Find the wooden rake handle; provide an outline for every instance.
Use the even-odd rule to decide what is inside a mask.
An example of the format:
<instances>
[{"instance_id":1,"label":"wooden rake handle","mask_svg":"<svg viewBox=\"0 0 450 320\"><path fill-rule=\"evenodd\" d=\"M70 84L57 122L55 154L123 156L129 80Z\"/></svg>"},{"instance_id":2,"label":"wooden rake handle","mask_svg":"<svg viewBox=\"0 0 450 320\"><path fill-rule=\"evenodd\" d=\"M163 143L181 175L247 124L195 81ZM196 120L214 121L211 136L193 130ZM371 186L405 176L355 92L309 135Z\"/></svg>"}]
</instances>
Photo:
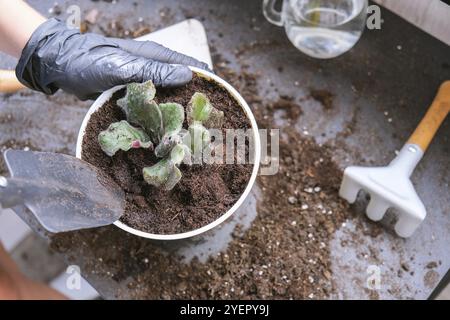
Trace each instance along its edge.
<instances>
[{"instance_id":1,"label":"wooden rake handle","mask_svg":"<svg viewBox=\"0 0 450 320\"><path fill-rule=\"evenodd\" d=\"M18 80L15 75L15 72L11 70L0 70L0 93L13 93L24 88L25 88L25 86L21 84Z\"/></svg>"},{"instance_id":2,"label":"wooden rake handle","mask_svg":"<svg viewBox=\"0 0 450 320\"><path fill-rule=\"evenodd\" d=\"M407 142L410 144L416 144L425 152L439 128L450 111L450 81L445 81L440 87L438 92L435 98L424 117L421 121L416 129Z\"/></svg>"}]
</instances>

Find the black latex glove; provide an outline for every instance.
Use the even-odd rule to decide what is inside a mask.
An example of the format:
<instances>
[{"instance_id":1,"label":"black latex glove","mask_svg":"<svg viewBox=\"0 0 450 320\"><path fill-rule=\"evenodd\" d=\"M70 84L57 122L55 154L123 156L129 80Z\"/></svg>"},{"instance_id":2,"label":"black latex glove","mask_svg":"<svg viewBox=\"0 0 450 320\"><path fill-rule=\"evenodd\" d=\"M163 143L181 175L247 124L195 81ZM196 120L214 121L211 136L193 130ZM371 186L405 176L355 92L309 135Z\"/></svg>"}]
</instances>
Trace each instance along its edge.
<instances>
[{"instance_id":1,"label":"black latex glove","mask_svg":"<svg viewBox=\"0 0 450 320\"><path fill-rule=\"evenodd\" d=\"M206 64L188 56L170 50L154 42L109 38L95 34L80 34L79 30L67 28L65 24L55 19L50 19L41 25L33 34L23 50L16 69L16 75L20 82L32 89L48 94L52 94L60 89L73 94L83 100L97 97L102 92L117 85L133 82L143 82L151 79L156 86L169 87L182 85L192 80L192 71L185 66L194 66L204 69L209 69Z\"/></svg>"}]
</instances>

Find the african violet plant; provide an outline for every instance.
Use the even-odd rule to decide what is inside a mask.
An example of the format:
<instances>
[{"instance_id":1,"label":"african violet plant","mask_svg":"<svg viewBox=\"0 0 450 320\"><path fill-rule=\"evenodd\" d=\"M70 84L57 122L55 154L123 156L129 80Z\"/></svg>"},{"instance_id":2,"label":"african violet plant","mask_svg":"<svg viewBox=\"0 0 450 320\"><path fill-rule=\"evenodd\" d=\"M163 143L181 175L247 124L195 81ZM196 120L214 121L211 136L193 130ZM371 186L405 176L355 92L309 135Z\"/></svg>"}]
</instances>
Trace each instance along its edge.
<instances>
[{"instance_id":1,"label":"african violet plant","mask_svg":"<svg viewBox=\"0 0 450 320\"><path fill-rule=\"evenodd\" d=\"M146 182L152 185L169 191L178 183L182 176L179 166L182 162L192 164L191 157L201 157L204 150L210 146L211 138L207 128L221 128L224 115L223 112L214 108L205 94L197 92L193 95L187 107L186 114L187 114L188 130L182 128L185 117L185 111L182 105L175 103L156 103L154 99L156 94L156 90L151 80L144 83L134 83L127 85L125 97L116 101L125 113L127 121L123 121L112 123L107 130L101 132L97 138L102 149L108 156L112 156L119 150L128 151L133 148L154 148L154 153L161 160L154 165L143 169L143 177Z\"/></svg>"}]
</instances>

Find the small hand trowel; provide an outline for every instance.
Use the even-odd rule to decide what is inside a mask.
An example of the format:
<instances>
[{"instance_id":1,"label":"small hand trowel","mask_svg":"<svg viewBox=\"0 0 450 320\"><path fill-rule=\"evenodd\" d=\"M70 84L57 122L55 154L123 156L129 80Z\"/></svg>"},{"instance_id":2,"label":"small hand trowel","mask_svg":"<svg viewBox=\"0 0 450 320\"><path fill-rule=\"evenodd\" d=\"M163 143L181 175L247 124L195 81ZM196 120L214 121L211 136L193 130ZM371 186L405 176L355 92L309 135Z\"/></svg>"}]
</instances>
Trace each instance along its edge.
<instances>
[{"instance_id":1,"label":"small hand trowel","mask_svg":"<svg viewBox=\"0 0 450 320\"><path fill-rule=\"evenodd\" d=\"M123 213L124 205L124 194L121 188L110 178L95 167L77 158L62 154L30 151L8 150L3 153L11 178L0 177L0 203L2 208L10 208L20 205L25 205L34 215L44 228L53 233L103 226L111 224L120 218Z\"/></svg>"}]
</instances>

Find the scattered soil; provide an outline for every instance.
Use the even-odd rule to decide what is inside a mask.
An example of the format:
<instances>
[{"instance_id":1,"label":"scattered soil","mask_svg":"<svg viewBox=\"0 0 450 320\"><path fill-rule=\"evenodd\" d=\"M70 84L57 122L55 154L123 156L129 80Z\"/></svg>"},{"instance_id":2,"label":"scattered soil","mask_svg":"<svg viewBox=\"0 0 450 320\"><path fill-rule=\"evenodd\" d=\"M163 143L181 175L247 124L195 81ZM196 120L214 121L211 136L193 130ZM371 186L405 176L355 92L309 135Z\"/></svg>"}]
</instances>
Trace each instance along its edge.
<instances>
[{"instance_id":1,"label":"scattered soil","mask_svg":"<svg viewBox=\"0 0 450 320\"><path fill-rule=\"evenodd\" d=\"M258 183L262 194L257 205L258 214L248 230L238 228L234 231L232 240L225 251L209 257L205 264L195 258L187 265L179 256L170 254L162 247L150 242L144 242L136 237L124 237L119 233L108 229L101 233L92 234L89 230L80 232L84 249L95 245L97 252L103 259L99 262L91 261L84 272L104 273L118 282L127 280L127 290L116 292L116 298L187 299L311 299L329 298L336 291L334 279L340 276L332 274L329 243L335 232L350 215L350 206L337 195L342 172L332 158L332 149L316 144L313 139L302 137L294 128L284 127L280 147L280 170L275 176L259 176ZM237 74L223 66L216 72L241 91L247 101L253 101L252 106L260 127L271 128L274 124L272 102L262 103L258 93L256 75L246 71ZM52 243L59 252L73 245L69 242L81 240L58 237ZM127 241L127 246L118 245L123 241ZM116 250L109 250L112 244Z\"/></svg>"},{"instance_id":2,"label":"scattered soil","mask_svg":"<svg viewBox=\"0 0 450 320\"><path fill-rule=\"evenodd\" d=\"M333 108L333 104L334 96L333 94L326 90L316 89L312 89L314 90L311 90L310 94L312 98L320 103L321 103L325 110L330 110Z\"/></svg>"},{"instance_id":3,"label":"scattered soil","mask_svg":"<svg viewBox=\"0 0 450 320\"><path fill-rule=\"evenodd\" d=\"M285 96L281 96L280 99L273 103L269 105L269 108L275 111L279 110L283 110L285 113L284 117L290 120L295 123L298 119L303 113L301 106L295 102L293 97Z\"/></svg>"},{"instance_id":4,"label":"scattered soil","mask_svg":"<svg viewBox=\"0 0 450 320\"><path fill-rule=\"evenodd\" d=\"M431 288L435 288L437 284L439 281L440 276L439 273L433 270L430 270L424 275L423 280L425 286L431 289Z\"/></svg>"},{"instance_id":5,"label":"scattered soil","mask_svg":"<svg viewBox=\"0 0 450 320\"><path fill-rule=\"evenodd\" d=\"M280 145L280 170L275 176L260 176L258 182L262 190L262 200L258 204L258 216L251 229L255 232L251 238L255 241L253 245L265 251L263 260L269 259L276 263L263 271L266 276L254 278L257 288L263 292L258 298L302 298L318 299L328 297L335 291L328 244L334 233L351 215L350 206L337 195L343 173L332 159L332 150L326 146L319 146L313 139L302 136L292 127L283 127ZM284 109L292 120L302 116L301 108L290 99L282 96L279 101L265 105L256 103L252 105L260 127L269 129L274 127L273 109ZM292 110L300 110L299 114L291 114Z\"/></svg>"},{"instance_id":6,"label":"scattered soil","mask_svg":"<svg viewBox=\"0 0 450 320\"><path fill-rule=\"evenodd\" d=\"M260 50L265 49L272 49L275 47L279 46L279 42L271 40L265 40L263 41L253 41L239 46L235 49L234 54L239 58L244 55L248 55Z\"/></svg>"},{"instance_id":7,"label":"scattered soil","mask_svg":"<svg viewBox=\"0 0 450 320\"><path fill-rule=\"evenodd\" d=\"M234 232L232 240L225 251L212 256L204 263L195 258L187 265L179 256L169 253L160 245L131 236L126 236L114 229L102 229L96 232L90 230L80 231L75 238L59 236L52 241L53 247L59 252L78 244L84 251L93 246L100 260L91 259L83 270L116 282L126 283L126 289L116 291L116 298L139 299L314 299L329 298L336 290L333 280L340 275L333 275L331 268L329 241L348 215L349 206L338 197L339 178L341 173L331 158L331 153L328 148L319 146L311 139L304 139L293 129L286 129L287 136L280 143L280 172L274 176L260 177L258 183L262 192L262 197L257 208L258 213L250 228L244 231L238 227ZM128 245L121 245L124 240Z\"/></svg>"},{"instance_id":8,"label":"scattered soil","mask_svg":"<svg viewBox=\"0 0 450 320\"><path fill-rule=\"evenodd\" d=\"M132 27L128 28L124 26L120 19L116 20L107 21L106 25L98 23L96 25L103 34L108 37L125 38L136 38L147 34L152 32L153 28L149 24L142 22L135 23ZM87 22L86 25L89 28L90 25Z\"/></svg>"},{"instance_id":9,"label":"scattered soil","mask_svg":"<svg viewBox=\"0 0 450 320\"><path fill-rule=\"evenodd\" d=\"M438 267L438 263L434 261L430 262L426 265L427 270L428 269L433 269Z\"/></svg>"},{"instance_id":10,"label":"scattered soil","mask_svg":"<svg viewBox=\"0 0 450 320\"><path fill-rule=\"evenodd\" d=\"M280 143L280 171L276 176L260 176L259 183L263 192L263 199L258 205L259 230L255 228L252 235L253 246L266 251L273 263L267 270L267 276L255 279L258 289L265 293L260 297L289 298L327 298L333 291L332 275L328 244L334 233L347 218L350 206L338 197L338 190L342 173L331 158L331 152L325 147L320 147L311 139L304 139L294 129L284 128L283 132L285 137Z\"/></svg>"},{"instance_id":11,"label":"scattered soil","mask_svg":"<svg viewBox=\"0 0 450 320\"><path fill-rule=\"evenodd\" d=\"M183 174L183 178L172 191L160 190L147 184L142 177L142 169L159 161L154 155L153 150L134 149L127 152L118 151L112 158L103 153L97 141L97 137L100 131L105 130L111 123L125 119L125 115L115 103L124 94L123 90L115 94L113 98L91 117L83 142L83 159L104 170L122 187L126 194L126 204L125 213L120 220L130 226L139 230L157 234L172 234L190 231L206 225L214 221L227 211L238 199L244 190L250 177L253 166L249 164L231 164L196 165L190 166L182 164L180 168ZM227 129L249 129L251 125L236 100L216 84L195 76L193 81L183 87L174 89L158 89L156 98L157 102L175 102L185 106L196 91L205 93L210 99L214 106L225 113L225 120L223 126L223 133ZM187 122L183 125L187 129Z\"/></svg>"}]
</instances>

